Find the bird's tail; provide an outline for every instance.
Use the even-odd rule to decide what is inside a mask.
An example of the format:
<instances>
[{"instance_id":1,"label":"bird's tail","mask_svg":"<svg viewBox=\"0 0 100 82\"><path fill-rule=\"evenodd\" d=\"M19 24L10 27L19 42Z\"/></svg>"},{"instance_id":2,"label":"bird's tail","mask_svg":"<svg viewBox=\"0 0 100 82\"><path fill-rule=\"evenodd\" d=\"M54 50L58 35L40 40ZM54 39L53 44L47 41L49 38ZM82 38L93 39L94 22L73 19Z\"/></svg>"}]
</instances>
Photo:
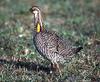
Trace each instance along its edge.
<instances>
[{"instance_id":1,"label":"bird's tail","mask_svg":"<svg viewBox=\"0 0 100 82\"><path fill-rule=\"evenodd\" d=\"M80 46L76 48L71 49L73 50L73 53L77 54L79 52L84 48L81 46Z\"/></svg>"}]
</instances>

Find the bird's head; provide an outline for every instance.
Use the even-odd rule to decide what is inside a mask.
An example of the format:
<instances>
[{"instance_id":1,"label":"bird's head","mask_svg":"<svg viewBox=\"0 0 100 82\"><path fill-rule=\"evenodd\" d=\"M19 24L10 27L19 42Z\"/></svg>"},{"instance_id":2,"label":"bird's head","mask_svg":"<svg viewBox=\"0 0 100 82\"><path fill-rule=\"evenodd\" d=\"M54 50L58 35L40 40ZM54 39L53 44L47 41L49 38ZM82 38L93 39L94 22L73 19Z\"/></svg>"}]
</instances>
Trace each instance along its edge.
<instances>
[{"instance_id":1,"label":"bird's head","mask_svg":"<svg viewBox=\"0 0 100 82\"><path fill-rule=\"evenodd\" d=\"M42 21L41 13L40 9L36 6L33 6L30 10L31 12L34 16L34 24L36 28L36 31L39 32L43 30L43 26Z\"/></svg>"},{"instance_id":2,"label":"bird's head","mask_svg":"<svg viewBox=\"0 0 100 82\"><path fill-rule=\"evenodd\" d=\"M38 7L34 6L30 9L31 13L35 14L34 15L34 17L38 17L40 13L40 9Z\"/></svg>"}]
</instances>

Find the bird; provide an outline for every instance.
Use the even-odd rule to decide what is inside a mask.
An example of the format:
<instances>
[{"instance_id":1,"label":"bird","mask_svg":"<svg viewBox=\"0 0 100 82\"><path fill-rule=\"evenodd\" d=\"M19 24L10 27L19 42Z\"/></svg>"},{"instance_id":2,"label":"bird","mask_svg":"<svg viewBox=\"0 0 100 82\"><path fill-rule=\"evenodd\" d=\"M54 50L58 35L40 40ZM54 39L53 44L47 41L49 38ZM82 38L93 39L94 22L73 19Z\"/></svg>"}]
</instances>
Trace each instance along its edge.
<instances>
[{"instance_id":1,"label":"bird","mask_svg":"<svg viewBox=\"0 0 100 82\"><path fill-rule=\"evenodd\" d=\"M61 73L60 67L59 66L59 62L61 62L61 63L66 61L68 58L73 57L73 55L78 53L83 47L81 46L77 47L73 47L73 46L69 40L64 39L60 36L54 31L46 29L43 23L43 21L40 8L36 6L32 6L30 9L31 13L32 13L34 17L33 21L34 19L34 26L33 41L34 45L39 54L45 58L46 59L50 61L51 63L53 68L55 68Z\"/></svg>"}]
</instances>

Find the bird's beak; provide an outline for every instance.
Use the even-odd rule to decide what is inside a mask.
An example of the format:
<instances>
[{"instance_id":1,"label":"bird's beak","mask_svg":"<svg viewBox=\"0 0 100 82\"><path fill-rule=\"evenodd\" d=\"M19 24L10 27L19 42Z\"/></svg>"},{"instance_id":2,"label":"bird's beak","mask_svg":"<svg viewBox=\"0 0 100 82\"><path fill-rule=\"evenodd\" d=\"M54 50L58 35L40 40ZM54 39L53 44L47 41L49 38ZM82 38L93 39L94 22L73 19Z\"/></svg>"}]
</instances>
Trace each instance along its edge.
<instances>
[{"instance_id":1,"label":"bird's beak","mask_svg":"<svg viewBox=\"0 0 100 82\"><path fill-rule=\"evenodd\" d=\"M32 13L33 13L33 9L31 8L28 10Z\"/></svg>"}]
</instances>

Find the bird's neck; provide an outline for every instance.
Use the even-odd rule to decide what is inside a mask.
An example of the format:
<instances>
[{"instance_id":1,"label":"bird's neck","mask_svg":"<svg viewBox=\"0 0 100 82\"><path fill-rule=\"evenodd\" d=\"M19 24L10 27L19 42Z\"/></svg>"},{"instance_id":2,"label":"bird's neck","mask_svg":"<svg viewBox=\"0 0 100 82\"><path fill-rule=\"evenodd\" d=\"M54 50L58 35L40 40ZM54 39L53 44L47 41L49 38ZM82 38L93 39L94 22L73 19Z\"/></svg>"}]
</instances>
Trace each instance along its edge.
<instances>
[{"instance_id":1,"label":"bird's neck","mask_svg":"<svg viewBox=\"0 0 100 82\"><path fill-rule=\"evenodd\" d=\"M37 33L42 32L44 30L44 26L43 26L41 14L40 13L38 14L37 15L34 20L35 20L35 29Z\"/></svg>"}]
</instances>

